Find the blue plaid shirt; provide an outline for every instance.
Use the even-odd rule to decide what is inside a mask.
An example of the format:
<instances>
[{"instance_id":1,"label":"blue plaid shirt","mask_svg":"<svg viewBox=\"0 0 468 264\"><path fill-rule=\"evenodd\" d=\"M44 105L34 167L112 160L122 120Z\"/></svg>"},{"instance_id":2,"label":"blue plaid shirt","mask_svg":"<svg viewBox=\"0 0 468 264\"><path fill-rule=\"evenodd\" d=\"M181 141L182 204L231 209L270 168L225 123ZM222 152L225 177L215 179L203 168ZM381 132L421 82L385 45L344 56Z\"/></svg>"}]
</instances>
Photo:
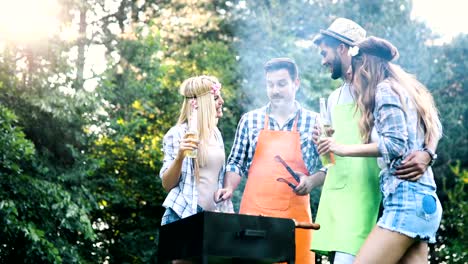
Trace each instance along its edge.
<instances>
[{"instance_id":1,"label":"blue plaid shirt","mask_svg":"<svg viewBox=\"0 0 468 264\"><path fill-rule=\"evenodd\" d=\"M380 162L386 165L382 170L380 174L381 178L381 189L385 196L394 192L397 187L402 180L394 176L396 168L400 165L402 160L414 151L423 149L425 145L424 141L425 135L424 131L419 120L416 108L403 87L399 86L395 86L401 95L401 100L399 95L394 91L388 81L383 81L377 87L375 98L375 107L373 113L375 121L374 123L378 136L378 148L384 162ZM418 181L422 184L436 188L432 170L430 166Z\"/></svg>"},{"instance_id":2,"label":"blue plaid shirt","mask_svg":"<svg viewBox=\"0 0 468 264\"><path fill-rule=\"evenodd\" d=\"M167 208L171 208L179 217L184 218L197 213L198 195L197 185L195 181L194 166L193 159L189 158L184 158L181 170L181 174L178 185L171 189L163 203L163 206ZM180 140L184 137L187 127L186 123L172 127L166 134L163 139L163 149L164 155L163 164L159 176L162 178L164 172L165 172L175 159L178 153ZM224 165L219 173L218 182L218 187L221 188L224 180ZM166 224L167 216L165 213L162 220L162 225ZM216 128L217 138L222 139L220 131ZM221 144L224 149L224 144L221 140Z\"/></svg>"},{"instance_id":3,"label":"blue plaid shirt","mask_svg":"<svg viewBox=\"0 0 468 264\"><path fill-rule=\"evenodd\" d=\"M264 127L265 116L268 110L269 113L270 104L260 108L249 112L243 115L238 125L233 146L226 165L226 171L235 172L242 176L246 176L252 162L255 151L258 138L260 132ZM295 118L299 111L299 116L297 125L297 129L300 134L301 148L304 161L307 168L310 174L314 173L322 167L316 147L312 140L312 135L316 119L319 114L302 108L298 102L295 102L298 110L294 113L290 115L284 125L281 128L278 123L273 117L269 116L269 129L279 131L292 131Z\"/></svg>"}]
</instances>

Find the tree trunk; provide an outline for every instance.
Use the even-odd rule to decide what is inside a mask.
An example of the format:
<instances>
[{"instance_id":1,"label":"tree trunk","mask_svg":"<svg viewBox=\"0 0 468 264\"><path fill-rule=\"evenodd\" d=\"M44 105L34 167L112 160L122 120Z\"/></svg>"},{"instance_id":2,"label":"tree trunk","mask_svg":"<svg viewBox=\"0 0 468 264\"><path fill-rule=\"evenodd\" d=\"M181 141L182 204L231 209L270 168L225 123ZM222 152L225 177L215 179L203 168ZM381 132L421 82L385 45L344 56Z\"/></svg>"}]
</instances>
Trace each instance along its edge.
<instances>
[{"instance_id":1,"label":"tree trunk","mask_svg":"<svg viewBox=\"0 0 468 264\"><path fill-rule=\"evenodd\" d=\"M83 9L80 9L79 22L79 37L77 45L78 47L77 61L76 62L77 74L75 84L75 89L79 90L83 88L84 80L84 73L85 57L86 35L86 30L87 26L86 19L86 14L87 10L85 8L81 8Z\"/></svg>"}]
</instances>

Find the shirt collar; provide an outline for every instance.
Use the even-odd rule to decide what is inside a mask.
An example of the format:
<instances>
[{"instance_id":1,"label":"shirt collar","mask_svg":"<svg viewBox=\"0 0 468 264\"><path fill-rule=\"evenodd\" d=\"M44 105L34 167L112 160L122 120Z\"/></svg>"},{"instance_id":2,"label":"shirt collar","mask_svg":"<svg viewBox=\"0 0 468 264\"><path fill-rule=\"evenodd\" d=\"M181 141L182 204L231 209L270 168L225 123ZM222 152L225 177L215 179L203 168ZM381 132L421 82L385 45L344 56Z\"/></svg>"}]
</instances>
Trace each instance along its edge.
<instances>
[{"instance_id":1,"label":"shirt collar","mask_svg":"<svg viewBox=\"0 0 468 264\"><path fill-rule=\"evenodd\" d=\"M295 118L296 115L300 114L300 112L302 109L302 107L300 103L296 100L295 99L294 104L296 109L295 112L289 115L286 123L285 124L289 123L291 119ZM271 103L269 102L264 108L264 112L269 114L270 113Z\"/></svg>"},{"instance_id":2,"label":"shirt collar","mask_svg":"<svg viewBox=\"0 0 468 264\"><path fill-rule=\"evenodd\" d=\"M301 111L302 107L300 103L296 100L295 99L294 104L296 108L296 111L293 113L296 114L300 109ZM265 112L268 113L270 112L271 105L270 101L264 108Z\"/></svg>"}]
</instances>

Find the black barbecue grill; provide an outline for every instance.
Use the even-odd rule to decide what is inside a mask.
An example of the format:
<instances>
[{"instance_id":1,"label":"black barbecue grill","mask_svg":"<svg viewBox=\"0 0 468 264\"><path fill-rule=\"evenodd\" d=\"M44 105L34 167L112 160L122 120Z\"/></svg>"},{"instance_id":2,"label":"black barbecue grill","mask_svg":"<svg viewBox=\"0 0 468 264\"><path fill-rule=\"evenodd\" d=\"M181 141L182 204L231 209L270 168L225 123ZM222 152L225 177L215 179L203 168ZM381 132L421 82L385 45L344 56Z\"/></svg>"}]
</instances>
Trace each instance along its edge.
<instances>
[{"instance_id":1,"label":"black barbecue grill","mask_svg":"<svg viewBox=\"0 0 468 264\"><path fill-rule=\"evenodd\" d=\"M158 258L158 263L168 263L172 260L179 259L189 260L195 263L265 263L282 262L295 263L295 233L296 223L292 219L245 215L209 212L203 212L160 227Z\"/></svg>"}]
</instances>

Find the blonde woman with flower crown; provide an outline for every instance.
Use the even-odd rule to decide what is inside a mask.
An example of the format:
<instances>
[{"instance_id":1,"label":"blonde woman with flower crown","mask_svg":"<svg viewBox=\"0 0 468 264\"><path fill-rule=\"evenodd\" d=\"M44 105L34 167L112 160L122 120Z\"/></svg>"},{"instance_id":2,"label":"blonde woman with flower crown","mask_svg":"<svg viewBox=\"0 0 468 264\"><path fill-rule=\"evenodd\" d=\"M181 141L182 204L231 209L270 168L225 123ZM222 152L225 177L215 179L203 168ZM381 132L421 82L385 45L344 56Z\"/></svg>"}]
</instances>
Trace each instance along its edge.
<instances>
[{"instance_id":1,"label":"blonde woman with flower crown","mask_svg":"<svg viewBox=\"0 0 468 264\"><path fill-rule=\"evenodd\" d=\"M397 65L389 62L398 57L398 50L388 41L374 37L369 37L350 49L352 76L357 98L358 111L362 114L359 123L363 144L351 145L338 144L332 139L319 140L319 154L331 151L340 156L362 157L367 156L377 156L380 169L380 188L383 195L383 213L361 248L354 263L428 263L428 243L434 243L441 218L442 210L440 202L436 194L436 186L431 166L427 169L421 177L415 181L400 179L395 172L405 158L416 150L427 151L431 157L430 166L436 158L434 151L442 132L437 110L432 96L426 87Z\"/></svg>"},{"instance_id":2,"label":"blonde woman with flower crown","mask_svg":"<svg viewBox=\"0 0 468 264\"><path fill-rule=\"evenodd\" d=\"M222 111L223 99L221 95L221 85L216 77L210 76L198 76L185 79L180 88L180 94L184 97L178 123L168 131L164 137L163 142L164 159L160 174L164 189L169 192L163 204L166 209L160 224L164 225L189 216L202 211L213 211L217 208L214 199L214 192L223 184L225 157L223 138L217 126L218 119L223 115ZM196 157L187 157L185 153L197 150ZM198 133L198 139L188 136L193 129Z\"/></svg>"}]
</instances>

